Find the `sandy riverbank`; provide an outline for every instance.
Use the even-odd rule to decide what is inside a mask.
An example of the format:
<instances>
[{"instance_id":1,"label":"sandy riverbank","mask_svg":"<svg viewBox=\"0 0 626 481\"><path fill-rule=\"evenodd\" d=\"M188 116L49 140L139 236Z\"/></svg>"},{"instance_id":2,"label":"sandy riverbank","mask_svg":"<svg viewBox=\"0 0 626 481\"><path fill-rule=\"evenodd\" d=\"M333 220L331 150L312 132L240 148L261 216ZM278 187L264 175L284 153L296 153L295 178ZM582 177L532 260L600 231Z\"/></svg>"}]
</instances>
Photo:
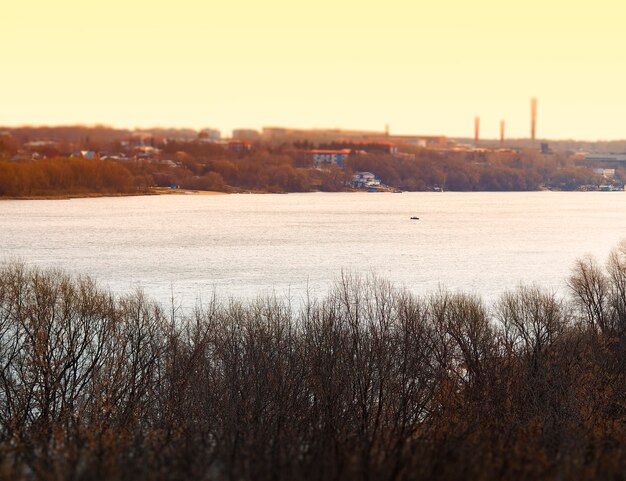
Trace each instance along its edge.
<instances>
[{"instance_id":1,"label":"sandy riverbank","mask_svg":"<svg viewBox=\"0 0 626 481\"><path fill-rule=\"evenodd\" d=\"M191 189L174 189L165 187L156 187L151 189L147 194L166 195L223 195L228 193L223 192L215 191L189 190Z\"/></svg>"},{"instance_id":2,"label":"sandy riverbank","mask_svg":"<svg viewBox=\"0 0 626 481\"><path fill-rule=\"evenodd\" d=\"M177 189L154 187L145 192L127 193L79 193L52 195L30 196L0 196L0 200L62 200L86 198L115 197L145 196L150 195L217 195L228 194L224 192L192 190L186 189Z\"/></svg>"}]
</instances>

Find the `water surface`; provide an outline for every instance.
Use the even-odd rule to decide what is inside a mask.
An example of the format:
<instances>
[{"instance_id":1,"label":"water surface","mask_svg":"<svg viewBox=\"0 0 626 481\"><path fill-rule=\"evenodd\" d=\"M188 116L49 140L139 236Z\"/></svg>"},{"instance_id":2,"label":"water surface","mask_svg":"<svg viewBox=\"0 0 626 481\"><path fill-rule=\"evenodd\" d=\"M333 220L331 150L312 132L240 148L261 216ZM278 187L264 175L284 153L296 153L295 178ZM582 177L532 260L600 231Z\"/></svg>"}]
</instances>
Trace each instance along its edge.
<instances>
[{"instance_id":1,"label":"water surface","mask_svg":"<svg viewBox=\"0 0 626 481\"><path fill-rule=\"evenodd\" d=\"M308 292L319 297L344 272L377 274L417 293L428 293L443 285L450 289L476 292L490 299L521 282L537 284L564 293L564 284L575 259L589 253L604 261L608 253L626 233L626 193L449 193L440 193L321 193L280 195L158 196L0 202L0 260L19 258L32 265L61 267L75 273L87 273L118 294L140 285L148 294L167 304L172 295L186 308L216 292L221 297L252 298L272 292L298 301Z\"/></svg>"}]
</instances>

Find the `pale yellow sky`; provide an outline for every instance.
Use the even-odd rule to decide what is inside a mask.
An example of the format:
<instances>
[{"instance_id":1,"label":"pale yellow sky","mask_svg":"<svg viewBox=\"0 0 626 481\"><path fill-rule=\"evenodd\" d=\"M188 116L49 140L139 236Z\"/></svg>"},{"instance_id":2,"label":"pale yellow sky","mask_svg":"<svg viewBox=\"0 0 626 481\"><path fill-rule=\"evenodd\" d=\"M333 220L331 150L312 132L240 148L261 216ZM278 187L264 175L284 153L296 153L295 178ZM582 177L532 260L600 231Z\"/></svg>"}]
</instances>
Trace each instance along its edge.
<instances>
[{"instance_id":1,"label":"pale yellow sky","mask_svg":"<svg viewBox=\"0 0 626 481\"><path fill-rule=\"evenodd\" d=\"M382 130L388 121L392 132L472 136L474 116L480 116L482 137L498 137L500 119L506 119L508 136L529 136L530 96L538 96L538 136L551 138L609 139L626 138L625 60L626 30L623 26L626 3L607 0L588 2L533 0L512 2L485 0L397 1L329 1L303 2L275 0L226 2L181 0L175 2L66 0L8 0L0 17L0 125L102 123L123 127L139 126L216 127L227 133L231 128L273 126L360 128Z\"/></svg>"}]
</instances>

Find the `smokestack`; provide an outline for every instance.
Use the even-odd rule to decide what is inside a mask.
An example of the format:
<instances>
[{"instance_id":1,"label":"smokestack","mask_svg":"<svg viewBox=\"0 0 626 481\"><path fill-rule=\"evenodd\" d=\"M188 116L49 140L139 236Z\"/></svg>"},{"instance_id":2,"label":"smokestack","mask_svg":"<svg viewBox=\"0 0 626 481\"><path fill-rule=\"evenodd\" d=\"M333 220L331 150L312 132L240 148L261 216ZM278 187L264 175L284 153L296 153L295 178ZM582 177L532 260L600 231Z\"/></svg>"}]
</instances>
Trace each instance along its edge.
<instances>
[{"instance_id":1,"label":"smokestack","mask_svg":"<svg viewBox=\"0 0 626 481\"><path fill-rule=\"evenodd\" d=\"M479 140L480 128L480 117L475 117L475 143L477 144Z\"/></svg>"},{"instance_id":2,"label":"smokestack","mask_svg":"<svg viewBox=\"0 0 626 481\"><path fill-rule=\"evenodd\" d=\"M535 141L536 139L536 126L537 104L537 99L538 98L535 97L531 98L531 140Z\"/></svg>"},{"instance_id":3,"label":"smokestack","mask_svg":"<svg viewBox=\"0 0 626 481\"><path fill-rule=\"evenodd\" d=\"M504 143L505 131L505 122L506 121L502 120L500 122L500 143L502 144Z\"/></svg>"}]
</instances>

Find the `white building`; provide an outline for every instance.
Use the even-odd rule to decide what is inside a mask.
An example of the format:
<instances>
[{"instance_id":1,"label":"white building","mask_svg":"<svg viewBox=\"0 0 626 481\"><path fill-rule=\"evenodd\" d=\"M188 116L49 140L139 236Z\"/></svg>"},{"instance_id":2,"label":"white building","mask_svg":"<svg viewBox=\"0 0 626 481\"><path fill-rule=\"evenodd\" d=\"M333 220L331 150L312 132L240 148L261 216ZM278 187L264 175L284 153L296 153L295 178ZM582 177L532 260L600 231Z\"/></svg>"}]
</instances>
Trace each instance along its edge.
<instances>
[{"instance_id":1,"label":"white building","mask_svg":"<svg viewBox=\"0 0 626 481\"><path fill-rule=\"evenodd\" d=\"M626 154L586 154L585 159L589 161L606 162L613 162L626 163Z\"/></svg>"},{"instance_id":2,"label":"white building","mask_svg":"<svg viewBox=\"0 0 626 481\"><path fill-rule=\"evenodd\" d=\"M365 188L376 189L380 187L381 182L373 173L369 172L357 172L353 177L352 183L355 188Z\"/></svg>"}]
</instances>

